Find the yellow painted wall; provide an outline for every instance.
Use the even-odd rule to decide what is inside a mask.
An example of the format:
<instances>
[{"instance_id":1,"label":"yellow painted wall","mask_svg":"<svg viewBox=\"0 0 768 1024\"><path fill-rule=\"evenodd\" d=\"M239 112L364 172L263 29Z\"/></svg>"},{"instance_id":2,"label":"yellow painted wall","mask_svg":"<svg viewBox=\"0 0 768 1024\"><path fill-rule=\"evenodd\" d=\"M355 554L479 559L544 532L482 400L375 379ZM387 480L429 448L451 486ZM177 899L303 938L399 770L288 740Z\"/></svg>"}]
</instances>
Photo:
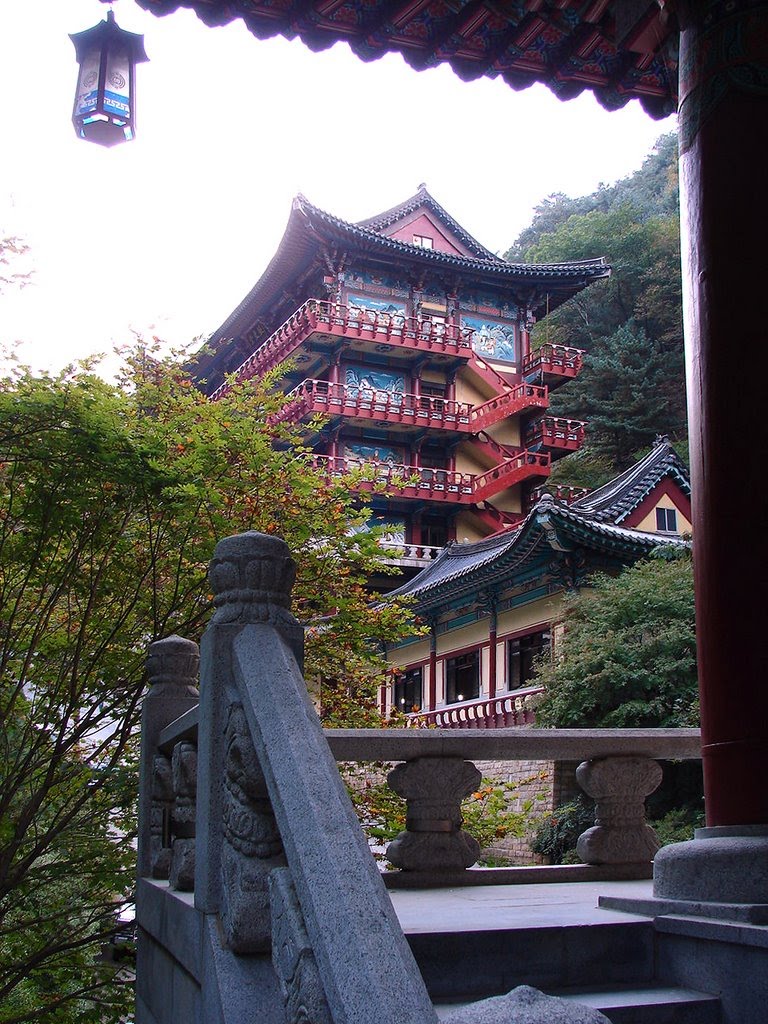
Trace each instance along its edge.
<instances>
[{"instance_id":1,"label":"yellow painted wall","mask_svg":"<svg viewBox=\"0 0 768 1024\"><path fill-rule=\"evenodd\" d=\"M486 432L497 441L502 444L518 447L521 443L520 422L520 417L516 416L492 425L487 428Z\"/></svg>"},{"instance_id":2,"label":"yellow painted wall","mask_svg":"<svg viewBox=\"0 0 768 1024\"><path fill-rule=\"evenodd\" d=\"M657 532L656 527L656 508L675 509L677 513L678 534L688 533L692 533L692 525L688 519L684 516L677 505L670 497L665 495L656 504L649 514L640 521L635 528L642 531Z\"/></svg>"},{"instance_id":3,"label":"yellow painted wall","mask_svg":"<svg viewBox=\"0 0 768 1024\"><path fill-rule=\"evenodd\" d=\"M483 539L488 536L488 530L483 527L470 513L462 512L457 516L456 523L456 539L460 542L468 541L472 542Z\"/></svg>"},{"instance_id":4,"label":"yellow painted wall","mask_svg":"<svg viewBox=\"0 0 768 1024\"><path fill-rule=\"evenodd\" d=\"M456 400L460 402L465 402L474 405L481 405L491 396L482 391L472 381L468 380L466 374L458 374L456 381Z\"/></svg>"}]
</instances>

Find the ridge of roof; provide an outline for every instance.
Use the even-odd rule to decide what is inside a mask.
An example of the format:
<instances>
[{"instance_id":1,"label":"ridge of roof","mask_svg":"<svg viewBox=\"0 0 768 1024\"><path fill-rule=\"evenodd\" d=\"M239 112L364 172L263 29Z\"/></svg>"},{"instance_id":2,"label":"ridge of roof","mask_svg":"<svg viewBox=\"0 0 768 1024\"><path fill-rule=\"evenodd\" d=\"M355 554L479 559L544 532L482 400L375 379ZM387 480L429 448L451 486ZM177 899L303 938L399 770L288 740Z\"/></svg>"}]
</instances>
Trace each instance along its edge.
<instances>
[{"instance_id":1,"label":"ridge of roof","mask_svg":"<svg viewBox=\"0 0 768 1024\"><path fill-rule=\"evenodd\" d=\"M690 495L690 482L687 469L666 435L659 435L651 451L638 462L610 481L571 504L572 509L593 516L598 519L618 524L629 515L664 477L671 476L686 494Z\"/></svg>"},{"instance_id":2,"label":"ridge of roof","mask_svg":"<svg viewBox=\"0 0 768 1024\"><path fill-rule=\"evenodd\" d=\"M480 258L502 263L507 262L485 247L448 213L446 209L429 193L425 184L421 182L416 193L399 204L371 217L355 222L358 227L378 233L420 208L426 208L436 215L457 238Z\"/></svg>"},{"instance_id":3,"label":"ridge of roof","mask_svg":"<svg viewBox=\"0 0 768 1024\"><path fill-rule=\"evenodd\" d=\"M602 272L589 275L598 278L610 275L610 269L604 256L583 260L549 264L510 263L485 250L488 256L478 257L468 257L433 249L427 249L391 238L365 226L365 222L355 223L347 221L316 206L303 196L296 196L293 208L306 218L315 217L332 227L348 233L362 241L367 241L378 246L398 251L427 262L446 263L494 272L522 274L533 277L551 274L579 274L592 271Z\"/></svg>"}]
</instances>

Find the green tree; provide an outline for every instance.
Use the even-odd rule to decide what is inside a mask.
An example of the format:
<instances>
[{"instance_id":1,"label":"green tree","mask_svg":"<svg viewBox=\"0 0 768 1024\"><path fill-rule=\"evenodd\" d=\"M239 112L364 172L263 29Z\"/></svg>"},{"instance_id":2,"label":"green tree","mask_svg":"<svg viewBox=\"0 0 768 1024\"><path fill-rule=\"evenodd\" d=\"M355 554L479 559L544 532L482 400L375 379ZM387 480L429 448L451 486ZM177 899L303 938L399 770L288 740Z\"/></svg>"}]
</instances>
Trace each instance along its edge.
<instances>
[{"instance_id":1,"label":"green tree","mask_svg":"<svg viewBox=\"0 0 768 1024\"><path fill-rule=\"evenodd\" d=\"M143 660L148 643L174 632L198 640L210 610L206 567L217 539L249 528L283 535L297 558L295 612L309 626L306 663L309 676L325 673L335 648L344 652L333 673L336 685L369 699L386 668L367 641L373 635L386 642L408 630L409 616L401 604L371 609L363 583L374 569L381 571L376 533L359 532L368 514L353 502L348 480L330 479L315 468L295 429L278 418L282 397L267 382L236 385L225 401L209 403L173 360L161 360L140 348L128 354L125 375L117 385L106 384L87 367L70 368L59 375L38 377L19 367L0 379L0 836L0 1020L5 1024L24 1021L79 1022L118 1020L132 995L119 970L100 959L99 952L132 888L137 722L144 680Z\"/></svg>"},{"instance_id":2,"label":"green tree","mask_svg":"<svg viewBox=\"0 0 768 1024\"><path fill-rule=\"evenodd\" d=\"M695 632L692 561L686 553L674 558L654 557L630 567L616 577L599 574L592 579L590 587L566 597L562 636L553 658L539 663L535 680L546 689L537 713L537 723L542 726L605 728L697 726L698 721Z\"/></svg>"},{"instance_id":3,"label":"green tree","mask_svg":"<svg viewBox=\"0 0 768 1024\"><path fill-rule=\"evenodd\" d=\"M533 337L534 345L550 342L570 345L586 350L591 356L578 379L557 390L552 397L552 413L587 420L587 455L609 461L608 476L627 467L639 448L661 432L684 444L686 429L676 140L673 135L663 136L638 172L610 187L601 186L593 195L573 200L558 194L538 206L531 227L523 232L507 256L535 263L559 262L605 256L612 268L611 277L582 291L537 324ZM628 399L623 414L628 435L638 435L635 447L617 442L617 416L621 414L618 397L613 411L606 408L605 384L608 375ZM570 456L558 466L558 481L578 485L592 482L583 462ZM637 338L646 338L647 381L639 378ZM622 384L621 365L626 364L627 378ZM649 427L651 409L655 419ZM619 351L626 342L627 353Z\"/></svg>"}]
</instances>

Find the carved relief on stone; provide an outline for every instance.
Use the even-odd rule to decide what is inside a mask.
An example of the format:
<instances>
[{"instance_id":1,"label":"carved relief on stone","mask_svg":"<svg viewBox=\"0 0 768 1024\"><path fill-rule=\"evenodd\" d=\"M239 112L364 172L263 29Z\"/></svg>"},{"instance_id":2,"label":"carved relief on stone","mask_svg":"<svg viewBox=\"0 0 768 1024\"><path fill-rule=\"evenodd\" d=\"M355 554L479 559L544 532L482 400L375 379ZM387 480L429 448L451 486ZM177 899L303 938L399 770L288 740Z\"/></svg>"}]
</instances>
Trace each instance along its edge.
<instances>
[{"instance_id":1,"label":"carved relief on stone","mask_svg":"<svg viewBox=\"0 0 768 1024\"><path fill-rule=\"evenodd\" d=\"M151 784L150 841L151 877L157 879L168 879L171 865L171 835L170 828L173 799L172 765L168 757L158 754L153 758Z\"/></svg>"},{"instance_id":2,"label":"carved relief on stone","mask_svg":"<svg viewBox=\"0 0 768 1024\"><path fill-rule=\"evenodd\" d=\"M194 743L182 741L174 745L172 760L172 770L174 797L171 826L173 837L169 881L172 888L182 891L192 891L194 887L195 863L196 796L197 784L197 749Z\"/></svg>"},{"instance_id":3,"label":"carved relief on stone","mask_svg":"<svg viewBox=\"0 0 768 1024\"><path fill-rule=\"evenodd\" d=\"M386 779L390 787L407 801L406 829L388 846L386 856L393 865L404 870L435 871L463 870L476 862L481 849L475 839L462 830L461 801L478 788L482 775L473 764L460 758L423 757L397 765Z\"/></svg>"},{"instance_id":4,"label":"carved relief on stone","mask_svg":"<svg viewBox=\"0 0 768 1024\"><path fill-rule=\"evenodd\" d=\"M662 769L656 761L643 757L609 757L583 762L577 769L577 780L582 789L596 801L596 824L581 835L577 842L577 853L586 864L601 864L647 862L652 860L660 845L655 833L645 820L645 798L657 789L662 777Z\"/></svg>"},{"instance_id":5,"label":"carved relief on stone","mask_svg":"<svg viewBox=\"0 0 768 1024\"><path fill-rule=\"evenodd\" d=\"M223 839L221 852L222 906L221 915L226 945L237 953L268 951L271 940L268 887L268 875L272 869L285 863L282 844L262 773L253 745L244 712L240 705L233 705L230 709L225 735L225 762L223 804Z\"/></svg>"},{"instance_id":6,"label":"carved relief on stone","mask_svg":"<svg viewBox=\"0 0 768 1024\"><path fill-rule=\"evenodd\" d=\"M271 872L269 880L271 903L272 937L272 960L285 1002L286 1020L289 1024L333 1024L325 993L288 868L279 868Z\"/></svg>"}]
</instances>

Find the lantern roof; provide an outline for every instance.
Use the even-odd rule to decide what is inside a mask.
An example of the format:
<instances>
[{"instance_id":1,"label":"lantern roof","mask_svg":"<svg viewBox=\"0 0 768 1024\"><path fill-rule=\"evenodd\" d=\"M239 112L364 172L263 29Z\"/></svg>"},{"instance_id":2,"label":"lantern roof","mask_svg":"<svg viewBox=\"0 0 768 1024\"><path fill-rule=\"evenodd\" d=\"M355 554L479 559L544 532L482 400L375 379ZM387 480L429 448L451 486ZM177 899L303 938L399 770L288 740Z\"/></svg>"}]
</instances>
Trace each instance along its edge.
<instances>
[{"instance_id":1,"label":"lantern roof","mask_svg":"<svg viewBox=\"0 0 768 1024\"><path fill-rule=\"evenodd\" d=\"M144 46L144 38L142 34L130 32L119 27L115 20L113 11L109 10L105 20L90 28L70 36L76 51L76 58L79 64L88 53L105 45L119 41L122 47L128 50L133 63L139 63L149 61Z\"/></svg>"}]
</instances>

